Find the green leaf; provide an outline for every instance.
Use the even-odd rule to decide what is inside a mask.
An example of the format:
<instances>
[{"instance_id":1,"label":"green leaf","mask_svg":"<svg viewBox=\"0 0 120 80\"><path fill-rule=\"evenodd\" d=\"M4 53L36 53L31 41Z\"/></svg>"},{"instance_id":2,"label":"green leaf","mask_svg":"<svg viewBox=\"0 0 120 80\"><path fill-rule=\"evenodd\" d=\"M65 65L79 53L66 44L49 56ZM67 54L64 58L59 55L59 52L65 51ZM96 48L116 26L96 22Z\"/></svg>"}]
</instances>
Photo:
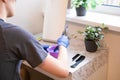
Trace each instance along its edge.
<instances>
[{"instance_id":1,"label":"green leaf","mask_svg":"<svg viewBox=\"0 0 120 80\"><path fill-rule=\"evenodd\" d=\"M101 41L104 37L104 35L102 34L101 35L100 33L99 38Z\"/></svg>"},{"instance_id":2,"label":"green leaf","mask_svg":"<svg viewBox=\"0 0 120 80\"><path fill-rule=\"evenodd\" d=\"M101 47L100 43L98 42L100 41L97 41L95 42L98 47Z\"/></svg>"}]
</instances>

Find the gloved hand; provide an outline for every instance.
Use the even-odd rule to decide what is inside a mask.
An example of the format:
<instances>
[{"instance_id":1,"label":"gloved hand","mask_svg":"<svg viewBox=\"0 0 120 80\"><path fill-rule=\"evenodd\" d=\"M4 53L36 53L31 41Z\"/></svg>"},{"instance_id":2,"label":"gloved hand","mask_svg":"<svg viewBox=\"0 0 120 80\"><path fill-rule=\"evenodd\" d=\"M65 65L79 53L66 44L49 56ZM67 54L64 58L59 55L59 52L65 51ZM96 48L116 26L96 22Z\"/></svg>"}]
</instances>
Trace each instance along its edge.
<instances>
[{"instance_id":1,"label":"gloved hand","mask_svg":"<svg viewBox=\"0 0 120 80\"><path fill-rule=\"evenodd\" d=\"M42 45L43 49L47 52L48 52L47 49L48 47L49 49L49 45Z\"/></svg>"},{"instance_id":2,"label":"gloved hand","mask_svg":"<svg viewBox=\"0 0 120 80\"><path fill-rule=\"evenodd\" d=\"M58 37L57 44L60 45L61 45L67 48L69 45L69 40L67 36L63 35L59 38Z\"/></svg>"},{"instance_id":3,"label":"gloved hand","mask_svg":"<svg viewBox=\"0 0 120 80\"><path fill-rule=\"evenodd\" d=\"M58 58L59 50L59 49L58 45L53 45L48 48L47 49L48 53L50 53L50 55L56 58Z\"/></svg>"},{"instance_id":4,"label":"gloved hand","mask_svg":"<svg viewBox=\"0 0 120 80\"><path fill-rule=\"evenodd\" d=\"M51 53L49 54L55 58L57 58L59 53L59 49L58 45L50 45L52 46L48 45L42 45L43 49L48 53Z\"/></svg>"}]
</instances>

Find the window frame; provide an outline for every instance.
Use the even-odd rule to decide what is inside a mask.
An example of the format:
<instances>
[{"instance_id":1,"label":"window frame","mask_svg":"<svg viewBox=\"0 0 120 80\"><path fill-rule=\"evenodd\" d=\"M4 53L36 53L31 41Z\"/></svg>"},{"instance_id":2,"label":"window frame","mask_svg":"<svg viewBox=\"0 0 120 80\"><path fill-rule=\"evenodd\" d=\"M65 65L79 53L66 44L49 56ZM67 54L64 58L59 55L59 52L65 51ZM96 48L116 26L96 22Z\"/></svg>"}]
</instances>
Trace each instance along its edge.
<instances>
[{"instance_id":1,"label":"window frame","mask_svg":"<svg viewBox=\"0 0 120 80\"><path fill-rule=\"evenodd\" d=\"M116 15L120 16L120 7L118 6L106 5L99 5L101 6L97 6L97 8L93 10L88 10L90 11L102 13L109 14Z\"/></svg>"},{"instance_id":2,"label":"window frame","mask_svg":"<svg viewBox=\"0 0 120 80\"><path fill-rule=\"evenodd\" d=\"M93 9L87 11L90 11L95 12L108 14L120 16L120 6L107 5L103 4L104 5L100 5L96 7L97 8L93 10ZM70 9L71 9L71 1L73 0L68 0L68 4L67 8Z\"/></svg>"}]
</instances>

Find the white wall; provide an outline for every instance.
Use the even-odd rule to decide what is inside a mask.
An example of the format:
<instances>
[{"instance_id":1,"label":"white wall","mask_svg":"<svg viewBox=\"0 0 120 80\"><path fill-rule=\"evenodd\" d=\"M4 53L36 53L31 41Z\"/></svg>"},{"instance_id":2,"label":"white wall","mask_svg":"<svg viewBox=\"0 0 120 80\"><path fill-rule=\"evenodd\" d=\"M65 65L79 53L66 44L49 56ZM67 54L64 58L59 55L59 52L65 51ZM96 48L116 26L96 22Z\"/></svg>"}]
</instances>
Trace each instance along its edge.
<instances>
[{"instance_id":1,"label":"white wall","mask_svg":"<svg viewBox=\"0 0 120 80\"><path fill-rule=\"evenodd\" d=\"M39 33L42 32L43 22L43 18L44 18L43 14L45 7L45 0L17 0L16 7L16 12L14 17L9 19L8 20L8 21L21 26L22 27L35 34L35 33Z\"/></svg>"},{"instance_id":2,"label":"white wall","mask_svg":"<svg viewBox=\"0 0 120 80\"><path fill-rule=\"evenodd\" d=\"M56 42L56 40L57 40L60 35L61 37L62 31L63 33L65 23L66 15L67 4L68 0L18 0L16 6L17 6L16 11L16 15L12 18L8 20L8 21L21 26L22 27L26 29L34 34L40 33L43 32L43 36L42 36L44 40L47 40Z\"/></svg>"}]
</instances>

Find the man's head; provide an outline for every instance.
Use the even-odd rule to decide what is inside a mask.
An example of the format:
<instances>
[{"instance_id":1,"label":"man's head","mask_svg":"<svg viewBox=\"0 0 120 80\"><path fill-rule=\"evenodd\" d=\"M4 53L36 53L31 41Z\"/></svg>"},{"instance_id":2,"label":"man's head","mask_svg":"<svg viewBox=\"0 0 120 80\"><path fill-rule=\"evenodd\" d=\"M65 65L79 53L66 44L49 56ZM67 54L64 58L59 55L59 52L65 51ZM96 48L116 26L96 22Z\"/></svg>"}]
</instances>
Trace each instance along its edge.
<instances>
[{"instance_id":1,"label":"man's head","mask_svg":"<svg viewBox=\"0 0 120 80\"><path fill-rule=\"evenodd\" d=\"M5 17L12 17L14 14L15 4L16 0L0 0L0 16L3 15Z\"/></svg>"}]
</instances>

